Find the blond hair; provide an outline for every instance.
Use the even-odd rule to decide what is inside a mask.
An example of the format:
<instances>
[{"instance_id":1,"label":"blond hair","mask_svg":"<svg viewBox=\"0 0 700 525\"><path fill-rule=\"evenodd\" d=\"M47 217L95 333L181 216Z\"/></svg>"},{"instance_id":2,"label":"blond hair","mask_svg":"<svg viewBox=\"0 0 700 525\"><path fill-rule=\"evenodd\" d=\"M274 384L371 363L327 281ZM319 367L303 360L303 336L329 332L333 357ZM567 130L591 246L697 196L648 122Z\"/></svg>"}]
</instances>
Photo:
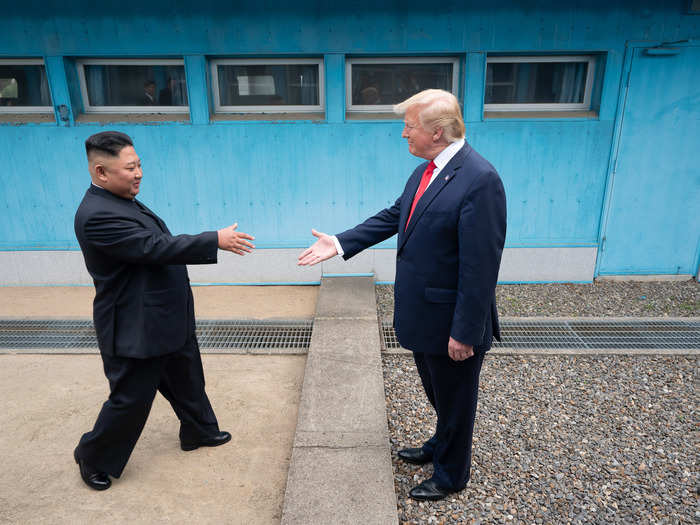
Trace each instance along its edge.
<instances>
[{"instance_id":1,"label":"blond hair","mask_svg":"<svg viewBox=\"0 0 700 525\"><path fill-rule=\"evenodd\" d=\"M427 89L414 95L393 107L394 114L403 115L412 106L423 106L419 110L419 120L424 129L432 131L438 128L442 128L444 136L448 142L454 142L465 137L465 127L457 98L451 93L438 89Z\"/></svg>"}]
</instances>

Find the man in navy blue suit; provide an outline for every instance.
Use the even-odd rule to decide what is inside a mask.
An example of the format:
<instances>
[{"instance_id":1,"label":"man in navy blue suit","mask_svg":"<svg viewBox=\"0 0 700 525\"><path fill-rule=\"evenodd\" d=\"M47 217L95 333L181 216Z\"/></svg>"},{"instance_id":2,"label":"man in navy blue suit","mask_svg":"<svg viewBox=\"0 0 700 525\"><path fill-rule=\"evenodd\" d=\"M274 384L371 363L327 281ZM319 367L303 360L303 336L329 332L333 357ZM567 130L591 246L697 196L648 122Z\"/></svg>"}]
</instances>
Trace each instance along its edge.
<instances>
[{"instance_id":1,"label":"man in navy blue suit","mask_svg":"<svg viewBox=\"0 0 700 525\"><path fill-rule=\"evenodd\" d=\"M397 455L403 460L414 464L434 463L434 475L411 490L410 497L419 500L438 500L465 487L470 475L472 435L477 403L479 374L485 353L490 349L493 337L500 340L495 291L506 231L506 204L503 184L494 167L464 141L465 128L457 99L449 92L431 89L419 93L394 107L395 112L404 116L403 138L407 139L410 153L427 161L419 165L410 177L402 194L394 204L353 228L334 236L311 230L318 240L299 256L299 265L313 265L336 255L346 259L398 233L396 266L394 327L401 346L412 351L425 392L437 415L437 424L433 436L420 447L401 450Z\"/></svg>"}]
</instances>

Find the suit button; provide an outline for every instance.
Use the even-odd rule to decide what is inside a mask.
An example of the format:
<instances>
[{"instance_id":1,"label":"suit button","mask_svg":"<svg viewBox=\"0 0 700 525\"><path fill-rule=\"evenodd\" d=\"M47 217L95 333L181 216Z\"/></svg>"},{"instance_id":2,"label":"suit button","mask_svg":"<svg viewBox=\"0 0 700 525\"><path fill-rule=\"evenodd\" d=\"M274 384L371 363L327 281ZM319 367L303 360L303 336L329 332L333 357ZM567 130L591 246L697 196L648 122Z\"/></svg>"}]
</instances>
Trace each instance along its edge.
<instances>
[{"instance_id":1,"label":"suit button","mask_svg":"<svg viewBox=\"0 0 700 525\"><path fill-rule=\"evenodd\" d=\"M401 256L397 256L397 261L401 261Z\"/></svg>"}]
</instances>

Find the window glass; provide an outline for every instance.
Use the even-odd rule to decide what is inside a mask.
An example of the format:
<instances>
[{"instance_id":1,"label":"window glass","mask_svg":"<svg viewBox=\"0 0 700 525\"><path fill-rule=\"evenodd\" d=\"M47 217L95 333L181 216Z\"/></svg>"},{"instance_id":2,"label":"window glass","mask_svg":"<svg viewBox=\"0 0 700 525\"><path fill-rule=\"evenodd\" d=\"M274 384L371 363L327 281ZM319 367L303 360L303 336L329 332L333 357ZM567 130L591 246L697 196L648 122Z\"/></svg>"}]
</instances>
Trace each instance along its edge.
<instances>
[{"instance_id":1,"label":"window glass","mask_svg":"<svg viewBox=\"0 0 700 525\"><path fill-rule=\"evenodd\" d=\"M351 85L352 93L351 106L383 106L396 104L425 89L435 88L453 92L453 63L352 63L352 72Z\"/></svg>"},{"instance_id":2,"label":"window glass","mask_svg":"<svg viewBox=\"0 0 700 525\"><path fill-rule=\"evenodd\" d=\"M217 64L219 99L219 106L320 106L319 73L319 65L315 64Z\"/></svg>"},{"instance_id":3,"label":"window glass","mask_svg":"<svg viewBox=\"0 0 700 525\"><path fill-rule=\"evenodd\" d=\"M125 106L149 108L155 106L188 106L184 65L142 65L84 64L84 72L89 106L95 107L108 106Z\"/></svg>"},{"instance_id":4,"label":"window glass","mask_svg":"<svg viewBox=\"0 0 700 525\"><path fill-rule=\"evenodd\" d=\"M5 107L32 107L51 106L52 104L44 65L0 64L0 108Z\"/></svg>"},{"instance_id":5,"label":"window glass","mask_svg":"<svg viewBox=\"0 0 700 525\"><path fill-rule=\"evenodd\" d=\"M487 65L485 99L485 104L584 104L585 98L589 62L576 62L489 62Z\"/></svg>"}]
</instances>

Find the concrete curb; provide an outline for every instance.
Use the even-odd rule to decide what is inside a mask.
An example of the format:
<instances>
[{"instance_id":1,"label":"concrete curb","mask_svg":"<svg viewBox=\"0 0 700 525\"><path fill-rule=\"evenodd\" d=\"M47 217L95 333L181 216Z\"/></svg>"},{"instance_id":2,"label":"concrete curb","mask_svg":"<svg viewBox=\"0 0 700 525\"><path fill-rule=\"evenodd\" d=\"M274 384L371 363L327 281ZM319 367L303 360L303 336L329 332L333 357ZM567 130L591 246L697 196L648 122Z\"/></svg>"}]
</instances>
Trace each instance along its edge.
<instances>
[{"instance_id":1,"label":"concrete curb","mask_svg":"<svg viewBox=\"0 0 700 525\"><path fill-rule=\"evenodd\" d=\"M308 354L281 522L283 524L398 524L385 404L380 344L375 301L374 283L371 277L323 278L319 295L310 348Z\"/></svg>"},{"instance_id":2,"label":"concrete curb","mask_svg":"<svg viewBox=\"0 0 700 525\"><path fill-rule=\"evenodd\" d=\"M510 356L517 355L570 355L596 357L608 355L639 356L689 356L700 355L700 349L670 349L666 348L654 349L598 349L594 348L582 349L557 349L545 348L521 349L501 347L502 348L492 348L487 355L506 355ZM382 354L389 355L412 355L412 351L402 348L383 350Z\"/></svg>"}]
</instances>

